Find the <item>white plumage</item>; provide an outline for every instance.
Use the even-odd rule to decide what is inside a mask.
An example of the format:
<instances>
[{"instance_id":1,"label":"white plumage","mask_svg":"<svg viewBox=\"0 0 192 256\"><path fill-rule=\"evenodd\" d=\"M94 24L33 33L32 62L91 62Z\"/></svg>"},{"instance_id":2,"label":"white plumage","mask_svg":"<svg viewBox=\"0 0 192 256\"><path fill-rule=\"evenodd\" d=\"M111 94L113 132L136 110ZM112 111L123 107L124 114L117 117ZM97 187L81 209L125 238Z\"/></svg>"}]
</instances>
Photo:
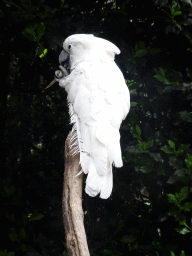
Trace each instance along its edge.
<instances>
[{"instance_id":1,"label":"white plumage","mask_svg":"<svg viewBox=\"0 0 192 256\"><path fill-rule=\"evenodd\" d=\"M129 91L122 74L120 70L114 61L115 54L119 54L120 50L115 45L108 41L91 35L77 34L68 37L63 44L64 50L60 55L60 63L65 51L69 53L70 61L70 75L59 80L59 85L65 88L68 93L69 112L71 117L71 121L75 134L71 141L77 144L75 153L80 151L80 163L83 171L87 176L85 192L91 196L97 196L100 192L100 197L104 199L108 198L112 191L113 184L112 169L112 165L119 167L123 166L120 145L120 136L119 131L121 123L128 113L130 106L130 96Z\"/></svg>"}]
</instances>

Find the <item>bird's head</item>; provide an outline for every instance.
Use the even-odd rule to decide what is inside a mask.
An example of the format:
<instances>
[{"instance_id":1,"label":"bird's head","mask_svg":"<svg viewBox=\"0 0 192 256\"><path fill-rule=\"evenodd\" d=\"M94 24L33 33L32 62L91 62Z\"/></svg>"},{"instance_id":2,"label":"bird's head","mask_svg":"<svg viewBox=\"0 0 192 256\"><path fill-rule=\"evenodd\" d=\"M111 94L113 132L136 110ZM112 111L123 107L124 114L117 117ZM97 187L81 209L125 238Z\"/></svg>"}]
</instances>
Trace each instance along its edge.
<instances>
[{"instance_id":1,"label":"bird's head","mask_svg":"<svg viewBox=\"0 0 192 256\"><path fill-rule=\"evenodd\" d=\"M114 59L115 54L119 54L120 50L113 44L107 40L96 37L95 37L91 34L77 34L69 36L64 42L63 45L64 50L61 53L59 58L59 62L66 61L67 54L69 56L70 62L70 67L72 68L78 64L79 63L83 61L91 60L92 61L100 59L103 61L115 60Z\"/></svg>"}]
</instances>

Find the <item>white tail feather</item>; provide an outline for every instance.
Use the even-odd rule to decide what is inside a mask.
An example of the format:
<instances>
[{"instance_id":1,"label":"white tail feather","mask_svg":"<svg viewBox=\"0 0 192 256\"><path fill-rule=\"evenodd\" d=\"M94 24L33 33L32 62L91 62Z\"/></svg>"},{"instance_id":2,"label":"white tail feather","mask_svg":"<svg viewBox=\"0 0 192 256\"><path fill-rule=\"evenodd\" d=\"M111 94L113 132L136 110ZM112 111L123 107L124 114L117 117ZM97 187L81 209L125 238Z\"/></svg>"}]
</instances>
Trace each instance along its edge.
<instances>
[{"instance_id":1,"label":"white tail feather","mask_svg":"<svg viewBox=\"0 0 192 256\"><path fill-rule=\"evenodd\" d=\"M103 175L99 175L99 173L97 171L93 160L90 161L90 166L89 171L86 182L86 186L85 190L88 195L94 197L98 195L100 192L100 197L103 199L107 199L111 194L113 185L112 168L113 167L108 166L109 168L105 174Z\"/></svg>"},{"instance_id":2,"label":"white tail feather","mask_svg":"<svg viewBox=\"0 0 192 256\"><path fill-rule=\"evenodd\" d=\"M118 167L122 166L121 153L119 142L119 135L115 130L113 134L114 136L112 141L117 141L114 143L109 143L106 144L103 138L100 138L97 133L97 128L89 126L86 128L85 124L81 125L81 122L76 114L74 113L72 104L69 104L69 112L71 119L71 124L73 124L70 149L72 147L72 156L80 152L80 162L82 169L76 176L76 177L83 172L88 174L86 182L86 186L85 190L87 194L93 197L97 196L100 192L100 197L103 199L107 199L111 195L113 184L112 165L112 161ZM107 141L111 141L106 135ZM89 138L89 133L91 135ZM114 153L115 147L116 149ZM90 145L91 143L91 149Z\"/></svg>"}]
</instances>

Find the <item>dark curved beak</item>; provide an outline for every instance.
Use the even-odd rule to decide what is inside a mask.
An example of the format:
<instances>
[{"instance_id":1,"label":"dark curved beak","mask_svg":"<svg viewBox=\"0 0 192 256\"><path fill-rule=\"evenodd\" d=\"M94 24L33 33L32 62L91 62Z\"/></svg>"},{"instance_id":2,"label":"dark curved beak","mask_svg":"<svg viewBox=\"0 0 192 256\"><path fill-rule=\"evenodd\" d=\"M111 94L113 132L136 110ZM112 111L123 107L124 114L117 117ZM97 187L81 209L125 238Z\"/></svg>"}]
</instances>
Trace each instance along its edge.
<instances>
[{"instance_id":1,"label":"dark curved beak","mask_svg":"<svg viewBox=\"0 0 192 256\"><path fill-rule=\"evenodd\" d=\"M62 65L65 69L69 70L70 68L70 63L69 65L70 61L69 63L70 57L69 53L64 50L62 50L59 56L59 61L60 65Z\"/></svg>"}]
</instances>

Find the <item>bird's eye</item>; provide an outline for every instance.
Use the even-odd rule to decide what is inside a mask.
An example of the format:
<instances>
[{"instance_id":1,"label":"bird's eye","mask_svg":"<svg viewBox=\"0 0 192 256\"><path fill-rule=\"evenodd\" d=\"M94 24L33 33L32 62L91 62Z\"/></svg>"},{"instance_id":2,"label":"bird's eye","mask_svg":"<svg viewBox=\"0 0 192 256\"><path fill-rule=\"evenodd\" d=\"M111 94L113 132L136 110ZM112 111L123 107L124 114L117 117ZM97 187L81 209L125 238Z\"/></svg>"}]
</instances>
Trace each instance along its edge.
<instances>
[{"instance_id":1,"label":"bird's eye","mask_svg":"<svg viewBox=\"0 0 192 256\"><path fill-rule=\"evenodd\" d=\"M68 49L70 50L71 49L71 45L68 45Z\"/></svg>"}]
</instances>

